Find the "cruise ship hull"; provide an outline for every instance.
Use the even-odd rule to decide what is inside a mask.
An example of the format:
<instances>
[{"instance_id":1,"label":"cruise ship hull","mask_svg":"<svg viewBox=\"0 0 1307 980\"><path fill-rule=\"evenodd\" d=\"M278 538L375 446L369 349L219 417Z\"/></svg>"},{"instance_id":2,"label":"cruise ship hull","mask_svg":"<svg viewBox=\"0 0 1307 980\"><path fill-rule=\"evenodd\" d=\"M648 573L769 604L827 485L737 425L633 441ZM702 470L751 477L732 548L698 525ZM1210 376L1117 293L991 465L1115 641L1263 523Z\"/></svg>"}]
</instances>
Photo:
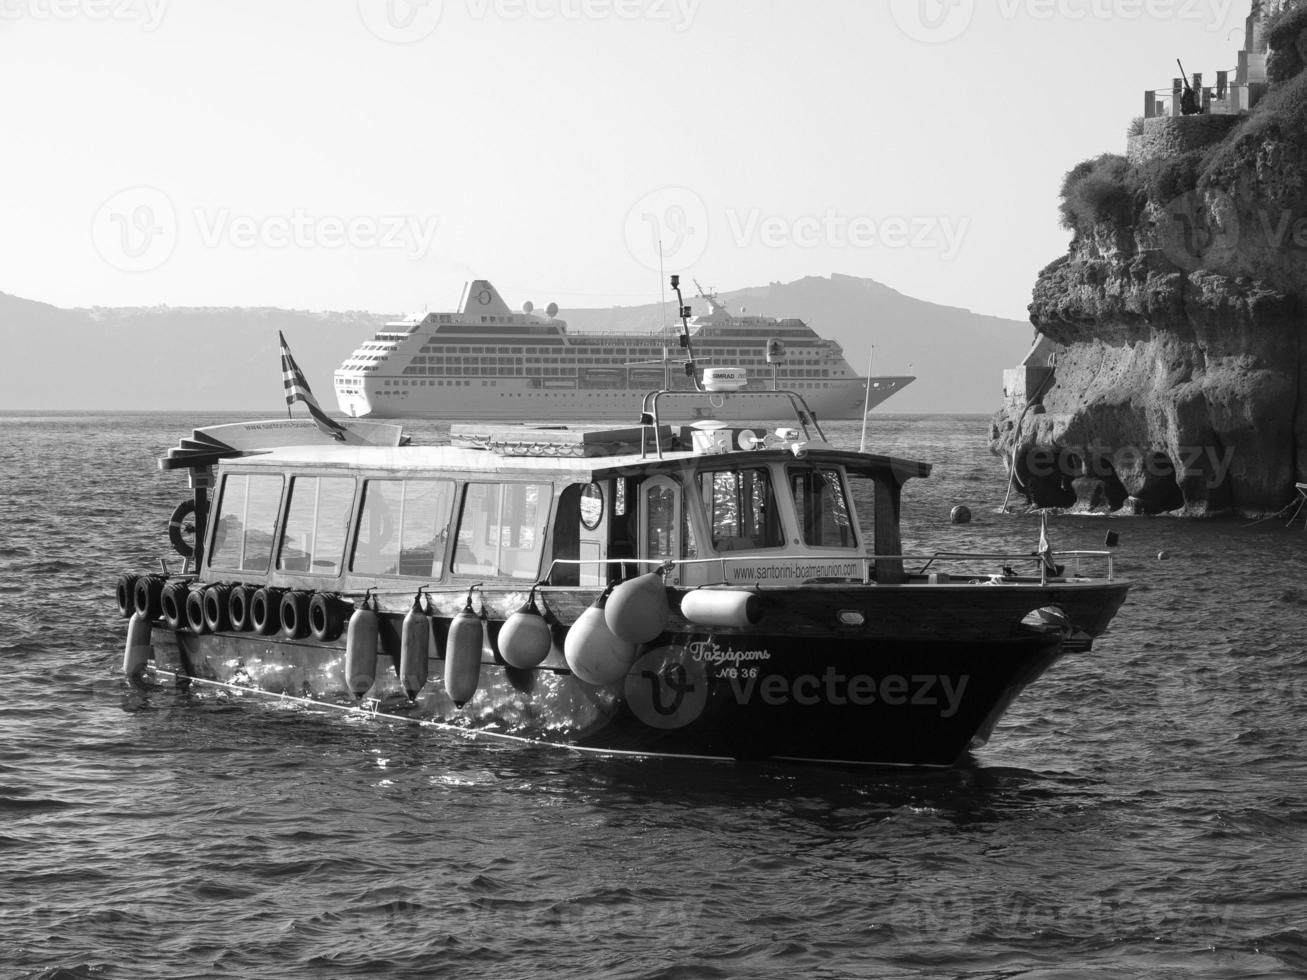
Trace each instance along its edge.
<instances>
[{"instance_id":1,"label":"cruise ship hull","mask_svg":"<svg viewBox=\"0 0 1307 980\"><path fill-rule=\"evenodd\" d=\"M343 395L338 399L341 409L350 417L461 420L560 421L630 421L637 420L646 391L628 388L604 390L569 388L530 387L526 379L499 379L495 384L440 387L434 386ZM914 380L911 376L874 377L869 397L862 378L829 382L820 387L795 387L820 419L861 419L865 410L874 408ZM761 417L757 400L736 410L728 393L705 393L702 405L692 406L666 418L715 418L724 421L746 421ZM788 398L779 394L765 415L778 419L793 416Z\"/></svg>"}]
</instances>

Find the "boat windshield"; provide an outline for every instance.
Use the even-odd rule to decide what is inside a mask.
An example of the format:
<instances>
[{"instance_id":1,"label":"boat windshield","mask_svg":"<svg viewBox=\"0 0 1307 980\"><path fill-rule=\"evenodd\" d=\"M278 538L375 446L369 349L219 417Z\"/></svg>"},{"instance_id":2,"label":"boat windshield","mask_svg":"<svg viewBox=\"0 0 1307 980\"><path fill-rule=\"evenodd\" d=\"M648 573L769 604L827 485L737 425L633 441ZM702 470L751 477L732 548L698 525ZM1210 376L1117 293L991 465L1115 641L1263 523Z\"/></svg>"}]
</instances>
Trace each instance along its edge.
<instances>
[{"instance_id":1,"label":"boat windshield","mask_svg":"<svg viewBox=\"0 0 1307 980\"><path fill-rule=\"evenodd\" d=\"M788 472L791 493L794 499L804 544L812 547L835 548L852 548L857 546L841 472L837 468L821 467L791 467Z\"/></svg>"},{"instance_id":2,"label":"boat windshield","mask_svg":"<svg viewBox=\"0 0 1307 980\"><path fill-rule=\"evenodd\" d=\"M769 473L765 467L750 467L745 469L703 472L698 475L700 494L709 523L713 547L717 552L763 548L778 548L784 546L785 538Z\"/></svg>"}]
</instances>

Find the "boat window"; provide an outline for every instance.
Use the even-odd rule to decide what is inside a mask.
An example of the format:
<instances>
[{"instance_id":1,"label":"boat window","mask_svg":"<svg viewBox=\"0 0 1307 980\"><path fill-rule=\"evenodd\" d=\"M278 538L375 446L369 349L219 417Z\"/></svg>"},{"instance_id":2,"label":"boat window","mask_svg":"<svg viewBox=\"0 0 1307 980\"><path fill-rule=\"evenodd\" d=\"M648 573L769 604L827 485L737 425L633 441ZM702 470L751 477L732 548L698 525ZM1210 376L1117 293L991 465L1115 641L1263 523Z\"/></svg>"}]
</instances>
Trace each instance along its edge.
<instances>
[{"instance_id":1,"label":"boat window","mask_svg":"<svg viewBox=\"0 0 1307 980\"><path fill-rule=\"evenodd\" d=\"M739 470L705 472L698 475L701 496L709 519L713 548L718 552L749 549L782 547L785 541L769 473L765 468L748 468Z\"/></svg>"},{"instance_id":2,"label":"boat window","mask_svg":"<svg viewBox=\"0 0 1307 980\"><path fill-rule=\"evenodd\" d=\"M550 498L550 486L546 484L494 483L469 483L466 487L452 570L457 575L501 576L524 579L535 579L538 573Z\"/></svg>"},{"instance_id":3,"label":"boat window","mask_svg":"<svg viewBox=\"0 0 1307 980\"><path fill-rule=\"evenodd\" d=\"M281 475L262 475L228 474L224 478L209 563L211 567L265 573L270 567L276 523L280 508L283 480Z\"/></svg>"},{"instance_id":4,"label":"boat window","mask_svg":"<svg viewBox=\"0 0 1307 980\"><path fill-rule=\"evenodd\" d=\"M448 480L375 480L365 481L359 527L351 568L354 572L377 575L397 575L427 578L439 577L442 573L455 484Z\"/></svg>"},{"instance_id":5,"label":"boat window","mask_svg":"<svg viewBox=\"0 0 1307 980\"><path fill-rule=\"evenodd\" d=\"M336 576L342 572L345 547L355 488L355 479L344 477L297 477L291 480L290 498L277 565L278 570L316 573Z\"/></svg>"},{"instance_id":6,"label":"boat window","mask_svg":"<svg viewBox=\"0 0 1307 980\"><path fill-rule=\"evenodd\" d=\"M854 547L856 543L840 471L834 468L791 468L788 474L805 545L817 547Z\"/></svg>"}]
</instances>

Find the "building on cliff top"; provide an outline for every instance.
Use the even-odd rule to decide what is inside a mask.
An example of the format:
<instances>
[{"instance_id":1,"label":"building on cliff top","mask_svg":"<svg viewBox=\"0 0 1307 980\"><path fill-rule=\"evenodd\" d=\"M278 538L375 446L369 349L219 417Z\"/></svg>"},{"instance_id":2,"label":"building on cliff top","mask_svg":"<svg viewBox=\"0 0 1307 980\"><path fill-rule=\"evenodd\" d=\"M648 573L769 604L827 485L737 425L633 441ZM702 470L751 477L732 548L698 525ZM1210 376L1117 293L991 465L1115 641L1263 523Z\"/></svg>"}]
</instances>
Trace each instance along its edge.
<instances>
[{"instance_id":1,"label":"building on cliff top","mask_svg":"<svg viewBox=\"0 0 1307 980\"><path fill-rule=\"evenodd\" d=\"M1194 72L1191 83L1181 77L1173 78L1170 90L1145 90L1142 126L1127 139L1127 156L1132 165L1160 157L1172 156L1218 142L1236 125L1241 117L1252 111L1267 89L1267 26L1271 19L1288 9L1301 5L1307 0L1253 0L1245 25L1244 46L1237 54L1237 67L1216 72L1215 86L1204 86L1204 73ZM1186 101L1186 86L1194 97Z\"/></svg>"}]
</instances>

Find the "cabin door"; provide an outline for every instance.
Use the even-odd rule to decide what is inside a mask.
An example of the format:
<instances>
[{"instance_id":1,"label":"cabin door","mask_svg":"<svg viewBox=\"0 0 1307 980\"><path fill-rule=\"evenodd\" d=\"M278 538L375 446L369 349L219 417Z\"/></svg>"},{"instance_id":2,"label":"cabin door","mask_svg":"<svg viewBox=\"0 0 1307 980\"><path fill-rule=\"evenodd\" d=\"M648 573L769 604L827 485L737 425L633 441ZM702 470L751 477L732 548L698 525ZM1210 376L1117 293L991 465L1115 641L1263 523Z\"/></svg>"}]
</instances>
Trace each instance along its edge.
<instances>
[{"instance_id":1,"label":"cabin door","mask_svg":"<svg viewBox=\"0 0 1307 980\"><path fill-rule=\"evenodd\" d=\"M639 557L653 560L679 560L684 556L683 527L683 505L681 485L668 476L651 476L640 485L639 508ZM680 583L681 576L679 566L666 577L669 584ZM641 571L652 571L654 566L643 564Z\"/></svg>"},{"instance_id":2,"label":"cabin door","mask_svg":"<svg viewBox=\"0 0 1307 980\"><path fill-rule=\"evenodd\" d=\"M579 568L579 584L583 586L603 586L610 580L607 549L609 530L609 511L608 498L611 493L611 480L606 484L593 483L581 488L579 501L580 521L578 547L578 556L581 561Z\"/></svg>"}]
</instances>

